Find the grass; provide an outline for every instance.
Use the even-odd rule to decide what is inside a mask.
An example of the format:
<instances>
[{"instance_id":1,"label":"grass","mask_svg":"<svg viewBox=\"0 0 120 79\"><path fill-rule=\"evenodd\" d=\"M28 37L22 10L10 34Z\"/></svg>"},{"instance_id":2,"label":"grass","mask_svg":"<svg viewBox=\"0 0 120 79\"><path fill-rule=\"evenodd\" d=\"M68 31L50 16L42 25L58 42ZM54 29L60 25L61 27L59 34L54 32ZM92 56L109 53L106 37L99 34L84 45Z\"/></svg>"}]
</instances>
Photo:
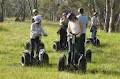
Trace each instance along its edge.
<instances>
[{"instance_id":1,"label":"grass","mask_svg":"<svg viewBox=\"0 0 120 79\"><path fill-rule=\"evenodd\" d=\"M75 72L66 72L68 71L58 72L57 69L57 62L59 57L62 53L62 51L57 52L53 52L52 49L52 47L53 41L57 39L58 37L56 33L56 32L59 27L57 27L58 25L58 23L47 21L45 21L43 22L45 30L49 33L48 37L43 37L43 41L45 44L46 50L49 56L50 60L50 65L41 67L41 66L22 67L20 64L20 58L24 49L24 45L27 40L29 39L30 21L22 22L15 22L11 20L9 20L2 23L0 23L0 79L119 79L120 77L120 48L120 33L104 33L103 31L99 30L98 32L98 36L101 42L101 46L99 47L95 47L91 45L87 45L86 48L91 48L93 53L92 62L87 64L87 70L86 74L79 73L74 71ZM87 32L87 38L89 34L89 33L88 29Z\"/></svg>"}]
</instances>

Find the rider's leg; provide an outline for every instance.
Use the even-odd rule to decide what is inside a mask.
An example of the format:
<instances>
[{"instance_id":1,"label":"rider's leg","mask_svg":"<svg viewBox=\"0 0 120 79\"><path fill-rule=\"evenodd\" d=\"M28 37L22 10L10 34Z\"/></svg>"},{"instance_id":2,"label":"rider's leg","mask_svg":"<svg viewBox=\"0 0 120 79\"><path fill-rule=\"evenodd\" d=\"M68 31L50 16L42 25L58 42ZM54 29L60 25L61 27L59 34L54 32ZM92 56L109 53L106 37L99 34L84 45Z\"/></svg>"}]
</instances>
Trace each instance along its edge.
<instances>
[{"instance_id":1,"label":"rider's leg","mask_svg":"<svg viewBox=\"0 0 120 79\"><path fill-rule=\"evenodd\" d=\"M80 50L81 54L84 54L85 50L85 34L84 33L80 35Z\"/></svg>"},{"instance_id":2,"label":"rider's leg","mask_svg":"<svg viewBox=\"0 0 120 79\"><path fill-rule=\"evenodd\" d=\"M39 55L40 47L40 42L39 37L36 37L36 48L37 46L36 51L36 57L40 56Z\"/></svg>"},{"instance_id":3,"label":"rider's leg","mask_svg":"<svg viewBox=\"0 0 120 79\"><path fill-rule=\"evenodd\" d=\"M71 62L71 54L73 50L72 43L72 39L69 38L68 41L68 64L72 63Z\"/></svg>"},{"instance_id":4,"label":"rider's leg","mask_svg":"<svg viewBox=\"0 0 120 79\"><path fill-rule=\"evenodd\" d=\"M35 39L31 39L31 52L30 54L31 58L31 62L34 56L35 43Z\"/></svg>"}]
</instances>

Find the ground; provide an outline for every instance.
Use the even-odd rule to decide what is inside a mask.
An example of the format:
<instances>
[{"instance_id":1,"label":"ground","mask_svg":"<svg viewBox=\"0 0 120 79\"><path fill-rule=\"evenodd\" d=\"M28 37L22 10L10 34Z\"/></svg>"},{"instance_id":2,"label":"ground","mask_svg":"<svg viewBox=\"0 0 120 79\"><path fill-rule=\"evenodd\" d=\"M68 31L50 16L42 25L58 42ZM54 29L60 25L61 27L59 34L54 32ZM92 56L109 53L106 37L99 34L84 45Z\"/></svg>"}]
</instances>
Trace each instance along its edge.
<instances>
[{"instance_id":1,"label":"ground","mask_svg":"<svg viewBox=\"0 0 120 79\"><path fill-rule=\"evenodd\" d=\"M99 47L95 47L91 45L86 45L86 48L90 48L92 51L92 62L87 64L87 71L85 74L72 71L73 72L67 71L60 72L57 70L57 66L58 58L64 53L66 53L66 51L62 51L56 52L53 51L52 48L53 41L57 39L58 37L58 35L56 33L58 28L58 23L54 22L46 21L43 22L43 25L45 29L48 33L48 37L43 37L43 41L45 44L46 52L48 53L50 60L50 65L46 66L38 66L22 67L20 64L20 58L24 49L24 45L27 40L29 40L30 24L31 23L30 21L22 22L15 22L11 20L8 20L0 24L0 79L119 79L120 77L120 48L120 33L104 33L103 31L99 30L98 31L98 38L99 38L101 42L101 46ZM89 35L89 30L87 30L87 38Z\"/></svg>"}]
</instances>

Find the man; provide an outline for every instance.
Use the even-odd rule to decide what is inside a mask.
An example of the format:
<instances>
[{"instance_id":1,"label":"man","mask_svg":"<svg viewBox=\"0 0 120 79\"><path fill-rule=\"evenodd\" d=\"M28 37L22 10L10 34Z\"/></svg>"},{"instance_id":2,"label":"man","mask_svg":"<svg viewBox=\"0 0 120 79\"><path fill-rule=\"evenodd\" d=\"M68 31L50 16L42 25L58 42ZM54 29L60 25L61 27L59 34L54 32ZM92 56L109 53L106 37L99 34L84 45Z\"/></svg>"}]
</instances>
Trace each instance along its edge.
<instances>
[{"instance_id":1,"label":"man","mask_svg":"<svg viewBox=\"0 0 120 79\"><path fill-rule=\"evenodd\" d=\"M99 26L99 21L97 15L99 13L95 12L94 11L93 17L91 19L91 25L90 30L91 34L91 38L94 39L96 38L97 28L98 24Z\"/></svg>"},{"instance_id":2,"label":"man","mask_svg":"<svg viewBox=\"0 0 120 79\"><path fill-rule=\"evenodd\" d=\"M36 56L38 59L39 49L40 44L41 40L41 37L42 35L47 36L47 33L46 33L41 25L41 23L42 19L40 15L38 15L34 17L34 21L36 21L31 24L30 33L31 47L31 62L34 56L35 44L37 48L36 51Z\"/></svg>"},{"instance_id":3,"label":"man","mask_svg":"<svg viewBox=\"0 0 120 79\"><path fill-rule=\"evenodd\" d=\"M60 44L61 48L64 48L62 49L66 48L67 44L67 32L66 32L68 25L67 13L64 12L62 15L61 19L60 17L60 23L59 21L60 28L57 33L61 34L60 35Z\"/></svg>"},{"instance_id":4,"label":"man","mask_svg":"<svg viewBox=\"0 0 120 79\"><path fill-rule=\"evenodd\" d=\"M81 26L82 29L80 37L81 43L81 48L80 46L81 50L80 52L83 53L85 52L85 43L86 33L86 29L88 21L88 17L84 15L84 9L83 8L79 8L78 11L79 15L77 15L77 16L79 23L82 23L82 28Z\"/></svg>"},{"instance_id":5,"label":"man","mask_svg":"<svg viewBox=\"0 0 120 79\"><path fill-rule=\"evenodd\" d=\"M32 13L33 11L32 23L35 22L34 19L34 17L38 15L38 10L37 9L33 9Z\"/></svg>"}]
</instances>

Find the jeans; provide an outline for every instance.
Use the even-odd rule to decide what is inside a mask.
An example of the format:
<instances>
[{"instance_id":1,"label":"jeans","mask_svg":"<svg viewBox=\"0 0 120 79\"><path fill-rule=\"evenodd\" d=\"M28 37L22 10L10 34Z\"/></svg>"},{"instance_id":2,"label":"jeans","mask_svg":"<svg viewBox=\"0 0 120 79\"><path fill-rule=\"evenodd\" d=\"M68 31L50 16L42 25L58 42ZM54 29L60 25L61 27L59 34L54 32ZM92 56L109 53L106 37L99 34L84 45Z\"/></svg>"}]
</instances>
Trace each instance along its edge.
<instances>
[{"instance_id":1,"label":"jeans","mask_svg":"<svg viewBox=\"0 0 120 79\"><path fill-rule=\"evenodd\" d=\"M96 37L97 30L96 30L95 26L92 26L90 33L91 31L90 35L91 33L90 37L93 39L97 38Z\"/></svg>"},{"instance_id":2,"label":"jeans","mask_svg":"<svg viewBox=\"0 0 120 79\"><path fill-rule=\"evenodd\" d=\"M40 42L39 37L39 36L38 36L33 39L31 39L31 58L32 60L34 56L34 52L36 48L36 54L38 57L39 53L40 48L39 50L41 40Z\"/></svg>"},{"instance_id":3,"label":"jeans","mask_svg":"<svg viewBox=\"0 0 120 79\"><path fill-rule=\"evenodd\" d=\"M65 29L63 28L61 28L60 31L60 44L61 48L62 48L66 47L67 43L67 33Z\"/></svg>"}]
</instances>

